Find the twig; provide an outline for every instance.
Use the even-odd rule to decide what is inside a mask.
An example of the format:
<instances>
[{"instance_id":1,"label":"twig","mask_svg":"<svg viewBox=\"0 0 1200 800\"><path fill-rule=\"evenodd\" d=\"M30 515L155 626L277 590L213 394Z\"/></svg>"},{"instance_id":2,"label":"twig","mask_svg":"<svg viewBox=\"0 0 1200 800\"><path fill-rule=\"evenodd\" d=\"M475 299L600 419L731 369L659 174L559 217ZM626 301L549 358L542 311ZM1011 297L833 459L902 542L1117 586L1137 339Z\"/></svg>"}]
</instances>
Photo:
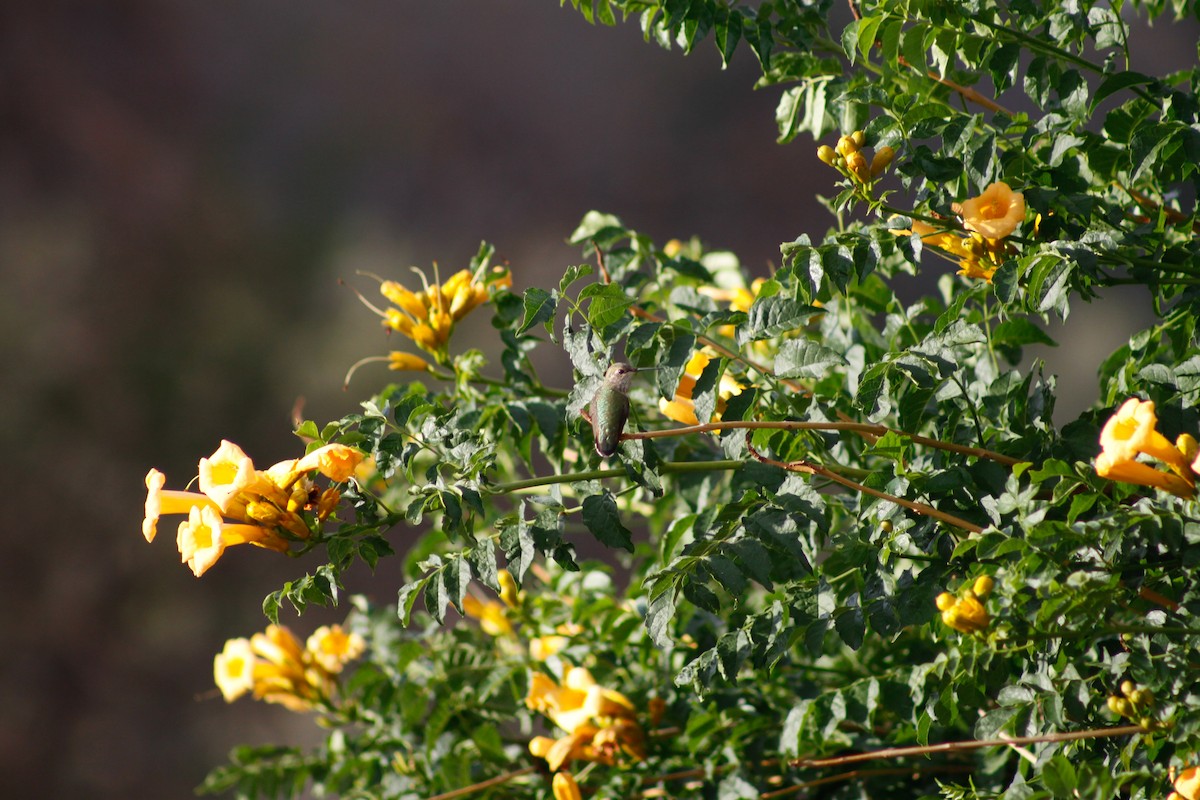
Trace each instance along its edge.
<instances>
[{"instance_id":1,"label":"twig","mask_svg":"<svg viewBox=\"0 0 1200 800\"><path fill-rule=\"evenodd\" d=\"M910 774L914 776L928 772L970 772L974 771L973 767L966 765L941 765L919 768L910 767L866 769L854 770L801 783L781 789L759 794L760 800L774 800L802 790L836 782L879 776Z\"/></svg>"},{"instance_id":2,"label":"twig","mask_svg":"<svg viewBox=\"0 0 1200 800\"><path fill-rule=\"evenodd\" d=\"M761 462L790 471L817 475L833 481L853 490L876 497L973 533L982 533L983 528L963 519L939 510L929 505L908 500L861 484L839 475L823 466L801 461L783 462L768 458L758 453L747 440L747 448L751 455Z\"/></svg>"},{"instance_id":3,"label":"twig","mask_svg":"<svg viewBox=\"0 0 1200 800\"><path fill-rule=\"evenodd\" d=\"M449 800L469 794L504 783L517 777L535 772L536 766L531 766L497 776L493 778L427 798L427 800Z\"/></svg>"},{"instance_id":4,"label":"twig","mask_svg":"<svg viewBox=\"0 0 1200 800\"><path fill-rule=\"evenodd\" d=\"M879 759L887 759L984 748L988 747L1022 745L1125 736L1143 733L1147 730L1138 724L1111 728L1097 729L1032 736L948 742L931 745L891 748L822 759L796 759L788 764L793 767L828 767Z\"/></svg>"},{"instance_id":5,"label":"twig","mask_svg":"<svg viewBox=\"0 0 1200 800\"><path fill-rule=\"evenodd\" d=\"M624 434L622 439L646 439L713 431L737 429L819 430L830 431L844 430L879 437L891 432L907 438L913 443L970 456L992 460L1007 466L1018 464L1021 460L1007 456L982 448L956 444L909 433L877 424L846 421L828 422L782 420L778 421L726 421L706 423L690 426Z\"/></svg>"}]
</instances>

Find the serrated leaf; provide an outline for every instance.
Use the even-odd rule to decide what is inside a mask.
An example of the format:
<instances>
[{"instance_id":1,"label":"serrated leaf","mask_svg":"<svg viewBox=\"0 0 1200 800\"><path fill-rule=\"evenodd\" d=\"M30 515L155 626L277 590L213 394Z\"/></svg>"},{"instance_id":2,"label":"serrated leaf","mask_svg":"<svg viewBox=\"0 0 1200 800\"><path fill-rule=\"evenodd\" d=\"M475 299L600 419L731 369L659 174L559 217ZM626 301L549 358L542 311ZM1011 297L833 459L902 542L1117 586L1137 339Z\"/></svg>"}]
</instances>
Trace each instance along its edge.
<instances>
[{"instance_id":1,"label":"serrated leaf","mask_svg":"<svg viewBox=\"0 0 1200 800\"><path fill-rule=\"evenodd\" d=\"M410 621L412 610L417 600L428 581L428 577L424 577L415 581L410 582L401 587L398 593L397 613L402 626L407 627Z\"/></svg>"},{"instance_id":2,"label":"serrated leaf","mask_svg":"<svg viewBox=\"0 0 1200 800\"><path fill-rule=\"evenodd\" d=\"M493 543L488 539L477 543L466 552L466 560L470 565L471 571L477 580L494 591L500 591L498 580L498 567Z\"/></svg>"},{"instance_id":3,"label":"serrated leaf","mask_svg":"<svg viewBox=\"0 0 1200 800\"><path fill-rule=\"evenodd\" d=\"M568 266L559 284L559 293L564 294L569 286L579 279L592 274L594 270L591 264L584 264Z\"/></svg>"},{"instance_id":4,"label":"serrated leaf","mask_svg":"<svg viewBox=\"0 0 1200 800\"><path fill-rule=\"evenodd\" d=\"M444 623L446 609L450 602L450 592L446 582L447 575L445 570L440 570L428 578L424 588L424 603L429 614L440 624Z\"/></svg>"},{"instance_id":5,"label":"serrated leaf","mask_svg":"<svg viewBox=\"0 0 1200 800\"><path fill-rule=\"evenodd\" d=\"M583 499L582 508L582 518L585 525L598 541L610 547L618 548L633 552L633 545L630 531L622 525L615 498L610 491L600 495L591 495Z\"/></svg>"},{"instance_id":6,"label":"serrated leaf","mask_svg":"<svg viewBox=\"0 0 1200 800\"><path fill-rule=\"evenodd\" d=\"M1041 775L1043 783L1054 797L1073 797L1077 782L1076 771L1070 760L1061 754L1057 754L1043 765Z\"/></svg>"},{"instance_id":7,"label":"serrated leaf","mask_svg":"<svg viewBox=\"0 0 1200 800\"><path fill-rule=\"evenodd\" d=\"M526 290L523 296L524 311L521 323L517 331L518 335L525 333L532 325L543 324L549 333L557 307L557 296L542 289L534 287Z\"/></svg>"},{"instance_id":8,"label":"serrated leaf","mask_svg":"<svg viewBox=\"0 0 1200 800\"><path fill-rule=\"evenodd\" d=\"M713 554L704 559L702 563L705 569L722 589L736 600L739 600L746 587L746 578L732 560L718 554Z\"/></svg>"},{"instance_id":9,"label":"serrated leaf","mask_svg":"<svg viewBox=\"0 0 1200 800\"><path fill-rule=\"evenodd\" d=\"M682 591L683 596L699 608L714 613L720 613L720 601L716 594L702 584L693 582L687 582L683 584Z\"/></svg>"},{"instance_id":10,"label":"serrated leaf","mask_svg":"<svg viewBox=\"0 0 1200 800\"><path fill-rule=\"evenodd\" d=\"M579 225L568 238L568 242L572 244L580 244L595 241L602 246L608 241L628 235L619 218L614 215L602 213L594 210L586 213L583 219Z\"/></svg>"},{"instance_id":11,"label":"serrated leaf","mask_svg":"<svg viewBox=\"0 0 1200 800\"><path fill-rule=\"evenodd\" d=\"M621 319L627 309L633 302L620 286L613 284L591 284L580 293L580 299L590 299L587 314L588 323L593 330L601 331Z\"/></svg>"},{"instance_id":12,"label":"serrated leaf","mask_svg":"<svg viewBox=\"0 0 1200 800\"><path fill-rule=\"evenodd\" d=\"M736 339L740 346L754 341L776 337L804 327L817 315L825 312L819 307L781 295L760 296L750 308L746 323L737 329Z\"/></svg>"},{"instance_id":13,"label":"serrated leaf","mask_svg":"<svg viewBox=\"0 0 1200 800\"><path fill-rule=\"evenodd\" d=\"M776 358L775 369L777 376L781 378L820 378L825 376L831 368L848 363L842 355L829 348L807 339L789 339L783 343Z\"/></svg>"},{"instance_id":14,"label":"serrated leaf","mask_svg":"<svg viewBox=\"0 0 1200 800\"><path fill-rule=\"evenodd\" d=\"M656 595L652 596L647 606L646 623L648 633L654 643L660 647L668 647L672 645L673 641L670 635L671 623L676 611L675 594L673 588L668 588Z\"/></svg>"}]
</instances>

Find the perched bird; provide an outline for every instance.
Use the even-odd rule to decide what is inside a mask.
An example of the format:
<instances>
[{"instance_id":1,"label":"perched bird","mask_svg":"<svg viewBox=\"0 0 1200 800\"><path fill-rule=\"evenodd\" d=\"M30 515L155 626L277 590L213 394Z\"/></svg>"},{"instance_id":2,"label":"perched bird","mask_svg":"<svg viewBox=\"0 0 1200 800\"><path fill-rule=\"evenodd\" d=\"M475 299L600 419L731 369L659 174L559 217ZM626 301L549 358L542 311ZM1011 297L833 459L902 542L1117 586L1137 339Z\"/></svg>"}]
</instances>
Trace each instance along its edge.
<instances>
[{"instance_id":1,"label":"perched bird","mask_svg":"<svg viewBox=\"0 0 1200 800\"><path fill-rule=\"evenodd\" d=\"M622 434L630 413L630 402L627 394L633 377L638 370L627 363L617 362L609 366L590 404L590 415L593 428L595 447L598 454L606 459L615 455Z\"/></svg>"}]
</instances>

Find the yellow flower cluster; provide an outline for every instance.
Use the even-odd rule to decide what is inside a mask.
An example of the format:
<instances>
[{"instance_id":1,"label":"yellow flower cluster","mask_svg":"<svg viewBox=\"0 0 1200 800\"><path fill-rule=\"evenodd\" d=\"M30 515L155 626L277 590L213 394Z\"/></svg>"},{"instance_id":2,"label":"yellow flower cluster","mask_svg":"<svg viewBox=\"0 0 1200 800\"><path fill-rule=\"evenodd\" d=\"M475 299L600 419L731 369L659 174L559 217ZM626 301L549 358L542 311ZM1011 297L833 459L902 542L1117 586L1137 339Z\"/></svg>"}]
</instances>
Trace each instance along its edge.
<instances>
[{"instance_id":1,"label":"yellow flower cluster","mask_svg":"<svg viewBox=\"0 0 1200 800\"><path fill-rule=\"evenodd\" d=\"M1155 703L1154 695L1149 688L1138 688L1131 680L1124 680L1120 687L1120 694L1110 695L1107 699L1107 706L1111 712L1118 716L1136 720L1138 724L1145 728L1150 728L1154 721L1149 715Z\"/></svg>"},{"instance_id":2,"label":"yellow flower cluster","mask_svg":"<svg viewBox=\"0 0 1200 800\"><path fill-rule=\"evenodd\" d=\"M862 150L866 142L864 131L856 130L852 134L841 136L835 148L824 144L817 149L818 159L856 181L865 184L879 177L887 168L893 160L896 151L890 146L877 147L869 164Z\"/></svg>"},{"instance_id":3,"label":"yellow flower cluster","mask_svg":"<svg viewBox=\"0 0 1200 800\"><path fill-rule=\"evenodd\" d=\"M1131 397L1108 420L1101 431L1100 442L1103 451L1095 458L1095 469L1099 476L1120 482L1157 487L1183 498L1191 498L1195 492L1196 476L1200 471L1200 449L1195 438L1188 434L1181 434L1174 445L1157 431L1157 418L1153 401L1143 401ZM1166 465L1170 471L1164 471L1138 460L1138 455L1145 455Z\"/></svg>"},{"instance_id":4,"label":"yellow flower cluster","mask_svg":"<svg viewBox=\"0 0 1200 800\"><path fill-rule=\"evenodd\" d=\"M969 233L965 236L937 228L918 220L913 221L911 229L892 229L893 233L899 235L919 235L924 244L934 247L959 263L959 274L971 278L980 278L990 283L996 270L1012 250L1005 240L1023 220L1025 213L1025 203L1022 193L1014 192L1005 182L994 182L980 195L961 204L955 203L952 208L961 218L963 226Z\"/></svg>"},{"instance_id":5,"label":"yellow flower cluster","mask_svg":"<svg viewBox=\"0 0 1200 800\"><path fill-rule=\"evenodd\" d=\"M464 268L442 283L436 280L431 284L421 275L424 288L415 292L394 281L383 281L380 286L381 294L394 305L382 311L384 325L406 336L422 349L434 355L440 364L447 361L447 346L455 324L490 297L488 286L512 287L511 275L504 267L494 267L489 281L482 281L482 268L474 274ZM395 353L389 357L395 369L427 369L418 357Z\"/></svg>"},{"instance_id":6,"label":"yellow flower cluster","mask_svg":"<svg viewBox=\"0 0 1200 800\"><path fill-rule=\"evenodd\" d=\"M291 541L310 537L310 517L319 522L330 516L340 500L340 492L332 486L321 491L310 478L314 471L338 483L349 479L364 457L360 451L344 445L330 443L302 457L281 462L265 470L258 470L239 446L224 440L214 454L199 461L199 492L164 489L167 476L153 467L145 477L147 494L142 532L148 543L155 539L159 517L165 514L188 514L178 528L177 543L182 559L198 578L218 561L228 546L247 543L281 552L287 552Z\"/></svg>"},{"instance_id":7,"label":"yellow flower cluster","mask_svg":"<svg viewBox=\"0 0 1200 800\"><path fill-rule=\"evenodd\" d=\"M712 358L703 351L697 351L688 362L672 399L659 398L660 412L668 418L686 425L700 424L695 412L693 397L695 384ZM722 374L718 390L717 406L713 416L714 421L719 419L731 397L741 394L743 388L737 381L727 374Z\"/></svg>"},{"instance_id":8,"label":"yellow flower cluster","mask_svg":"<svg viewBox=\"0 0 1200 800\"><path fill-rule=\"evenodd\" d=\"M249 639L242 638L227 640L223 650L214 659L214 680L228 703L249 692L256 698L283 705L293 711L304 711L329 700L336 686L336 677L348 662L359 657L366 648L362 637L337 625L319 627L304 644L285 626L271 625L264 632L255 634Z\"/></svg>"},{"instance_id":9,"label":"yellow flower cluster","mask_svg":"<svg viewBox=\"0 0 1200 800\"><path fill-rule=\"evenodd\" d=\"M994 583L990 576L984 575L977 578L970 587L963 590L960 597L947 592L941 593L936 599L936 606L941 612L943 622L955 630L965 633L977 633L986 630L990 623L990 618L982 602L992 591Z\"/></svg>"},{"instance_id":10,"label":"yellow flower cluster","mask_svg":"<svg viewBox=\"0 0 1200 800\"><path fill-rule=\"evenodd\" d=\"M532 755L546 760L550 770L556 772L575 759L613 765L623 753L637 762L645 758L645 734L636 719L634 705L621 692L599 686L586 668L570 667L564 673L562 686L543 672L531 672L530 686L526 701L527 708L544 714L567 734L558 740L537 736L528 744Z\"/></svg>"},{"instance_id":11,"label":"yellow flower cluster","mask_svg":"<svg viewBox=\"0 0 1200 800\"><path fill-rule=\"evenodd\" d=\"M1173 780L1173 792L1167 796L1167 800L1200 800L1200 767L1192 766L1181 771Z\"/></svg>"}]
</instances>

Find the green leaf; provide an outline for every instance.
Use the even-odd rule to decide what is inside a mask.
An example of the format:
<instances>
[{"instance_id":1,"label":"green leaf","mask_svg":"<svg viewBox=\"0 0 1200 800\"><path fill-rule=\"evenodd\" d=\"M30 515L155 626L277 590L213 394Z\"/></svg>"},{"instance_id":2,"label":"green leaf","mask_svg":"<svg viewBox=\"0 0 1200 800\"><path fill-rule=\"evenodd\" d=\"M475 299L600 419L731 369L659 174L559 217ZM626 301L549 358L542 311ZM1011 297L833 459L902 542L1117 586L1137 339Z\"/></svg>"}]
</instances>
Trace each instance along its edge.
<instances>
[{"instance_id":1,"label":"green leaf","mask_svg":"<svg viewBox=\"0 0 1200 800\"><path fill-rule=\"evenodd\" d=\"M399 618L402 626L407 627L410 622L412 610L419 596L429 580L428 576L408 583L399 589L397 608Z\"/></svg>"},{"instance_id":2,"label":"green leaf","mask_svg":"<svg viewBox=\"0 0 1200 800\"><path fill-rule=\"evenodd\" d=\"M720 587L737 601L746 587L746 579L739 568L729 559L717 553L704 559L702 565Z\"/></svg>"},{"instance_id":3,"label":"green leaf","mask_svg":"<svg viewBox=\"0 0 1200 800\"><path fill-rule=\"evenodd\" d=\"M522 321L517 331L518 336L524 333L532 326L538 324L543 324L550 333L557 306L557 296L539 288L534 287L526 290L523 296L524 310Z\"/></svg>"},{"instance_id":4,"label":"green leaf","mask_svg":"<svg viewBox=\"0 0 1200 800\"><path fill-rule=\"evenodd\" d=\"M831 349L807 339L788 339L781 346L775 362L776 375L781 378L822 378L833 368L847 363L844 357Z\"/></svg>"},{"instance_id":5,"label":"green leaf","mask_svg":"<svg viewBox=\"0 0 1200 800\"><path fill-rule=\"evenodd\" d=\"M719 394L720 378L725 366L725 359L719 357L710 359L697 379L692 391L692 399L697 420L701 423L708 423L717 409Z\"/></svg>"},{"instance_id":6,"label":"green leaf","mask_svg":"<svg viewBox=\"0 0 1200 800\"><path fill-rule=\"evenodd\" d=\"M659 329L659 337L667 347L666 357L660 359L656 373L657 388L664 398L672 398L679 383L686 366L695 353L696 336L676 326L670 326Z\"/></svg>"},{"instance_id":7,"label":"green leaf","mask_svg":"<svg viewBox=\"0 0 1200 800\"><path fill-rule=\"evenodd\" d=\"M702 584L689 581L683 584L682 591L683 596L697 607L714 614L720 612L720 601L716 594Z\"/></svg>"},{"instance_id":8,"label":"green leaf","mask_svg":"<svg viewBox=\"0 0 1200 800\"><path fill-rule=\"evenodd\" d=\"M489 540L479 541L466 552L466 561L470 564L471 571L478 580L493 591L499 592L500 588L498 581L498 567L493 543Z\"/></svg>"},{"instance_id":9,"label":"green leaf","mask_svg":"<svg viewBox=\"0 0 1200 800\"><path fill-rule=\"evenodd\" d=\"M647 606L646 622L647 630L653 642L660 647L666 648L673 644L673 640L670 634L672 622L676 611L675 594L673 588L668 588L652 596Z\"/></svg>"},{"instance_id":10,"label":"green leaf","mask_svg":"<svg viewBox=\"0 0 1200 800\"><path fill-rule=\"evenodd\" d=\"M804 327L815 317L824 313L821 308L782 295L768 296L760 295L749 310L747 322L737 330L736 339L739 345L744 345L752 341L773 338Z\"/></svg>"},{"instance_id":11,"label":"green leaf","mask_svg":"<svg viewBox=\"0 0 1200 800\"><path fill-rule=\"evenodd\" d=\"M601 331L621 319L625 314L626 309L632 304L632 300L621 287L615 284L591 284L580 293L580 300L590 299L587 315L589 324L594 330Z\"/></svg>"},{"instance_id":12,"label":"green leaf","mask_svg":"<svg viewBox=\"0 0 1200 800\"><path fill-rule=\"evenodd\" d=\"M569 287L575 282L581 278L591 275L594 271L592 265L588 263L568 266L559 284L559 293L564 294Z\"/></svg>"},{"instance_id":13,"label":"green leaf","mask_svg":"<svg viewBox=\"0 0 1200 800\"><path fill-rule=\"evenodd\" d=\"M775 112L775 117L779 135L777 142L781 144L789 142L794 139L799 131L800 115L803 109L803 87L792 87L782 93Z\"/></svg>"},{"instance_id":14,"label":"green leaf","mask_svg":"<svg viewBox=\"0 0 1200 800\"><path fill-rule=\"evenodd\" d=\"M1056 342L1052 339L1038 326L1027 319L1023 318L1012 318L1001 323L992 330L992 343L1000 345L1011 345L1020 346L1028 344L1040 344L1052 346L1057 346Z\"/></svg>"},{"instance_id":15,"label":"green leaf","mask_svg":"<svg viewBox=\"0 0 1200 800\"><path fill-rule=\"evenodd\" d=\"M1042 779L1044 784L1054 797L1073 797L1077 782L1075 769L1070 760L1063 755L1059 754L1050 759L1042 768Z\"/></svg>"},{"instance_id":16,"label":"green leaf","mask_svg":"<svg viewBox=\"0 0 1200 800\"><path fill-rule=\"evenodd\" d=\"M590 495L582 501L582 518L585 525L598 541L610 547L618 548L633 552L633 545L630 531L622 525L615 498L611 492L606 491L600 495Z\"/></svg>"},{"instance_id":17,"label":"green leaf","mask_svg":"<svg viewBox=\"0 0 1200 800\"><path fill-rule=\"evenodd\" d=\"M864 17L858 21L857 49L864 61L870 61L871 53L875 45L877 33L881 25L887 18L885 15ZM853 61L853 55L848 53L849 58Z\"/></svg>"},{"instance_id":18,"label":"green leaf","mask_svg":"<svg viewBox=\"0 0 1200 800\"><path fill-rule=\"evenodd\" d=\"M1156 84L1156 78L1134 71L1122 71L1116 73L1108 74L1102 79L1092 95L1089 112L1094 113L1096 108L1103 100L1116 93L1136 86Z\"/></svg>"},{"instance_id":19,"label":"green leaf","mask_svg":"<svg viewBox=\"0 0 1200 800\"><path fill-rule=\"evenodd\" d=\"M741 36L742 28L742 18L737 8L721 10L722 18L714 27L714 36L716 45L720 54L723 68L727 68Z\"/></svg>"},{"instance_id":20,"label":"green leaf","mask_svg":"<svg viewBox=\"0 0 1200 800\"><path fill-rule=\"evenodd\" d=\"M619 218L614 215L593 211L588 211L581 222L568 238L569 244L581 244L594 242L602 248L613 242L625 237L629 234L624 228Z\"/></svg>"}]
</instances>

